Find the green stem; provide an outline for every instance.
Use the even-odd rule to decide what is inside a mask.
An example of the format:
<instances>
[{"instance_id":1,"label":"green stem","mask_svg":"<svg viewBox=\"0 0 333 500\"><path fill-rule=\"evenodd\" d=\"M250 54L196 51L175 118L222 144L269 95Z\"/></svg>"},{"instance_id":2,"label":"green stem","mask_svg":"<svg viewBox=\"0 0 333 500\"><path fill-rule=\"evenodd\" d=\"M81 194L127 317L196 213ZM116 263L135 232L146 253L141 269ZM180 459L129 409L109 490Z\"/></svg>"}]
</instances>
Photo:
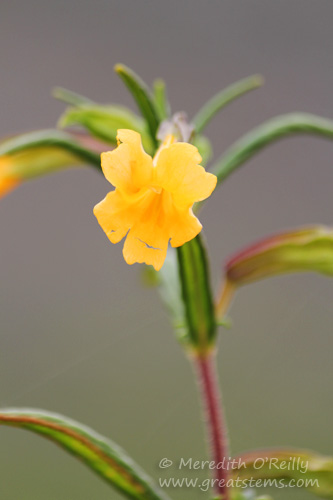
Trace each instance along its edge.
<instances>
[{"instance_id":1,"label":"green stem","mask_svg":"<svg viewBox=\"0 0 333 500\"><path fill-rule=\"evenodd\" d=\"M211 459L215 464L215 476L212 482L212 486L220 499L229 500L229 493L227 487L229 473L228 469L229 457L225 419L220 401L220 396L215 363L214 350L216 339L216 326L215 313L209 275L208 260L201 234L197 237L177 249L180 283L181 283L183 300L186 314L188 339L193 355L193 360L200 388L201 397L205 411L205 419L207 436L210 444Z\"/></svg>"}]
</instances>

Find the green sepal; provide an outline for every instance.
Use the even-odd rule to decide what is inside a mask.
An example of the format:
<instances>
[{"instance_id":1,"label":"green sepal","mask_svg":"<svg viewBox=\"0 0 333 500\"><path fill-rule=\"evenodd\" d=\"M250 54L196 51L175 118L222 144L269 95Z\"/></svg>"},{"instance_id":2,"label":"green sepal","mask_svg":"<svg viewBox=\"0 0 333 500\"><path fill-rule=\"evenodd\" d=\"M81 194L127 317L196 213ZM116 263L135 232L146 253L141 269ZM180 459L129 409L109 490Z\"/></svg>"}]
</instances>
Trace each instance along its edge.
<instances>
[{"instance_id":1,"label":"green sepal","mask_svg":"<svg viewBox=\"0 0 333 500\"><path fill-rule=\"evenodd\" d=\"M259 75L253 75L236 82L222 90L209 100L199 111L194 117L193 122L195 130L198 134L201 133L216 114L234 100L240 97L246 93L260 87L263 83L263 78Z\"/></svg>"},{"instance_id":2,"label":"green sepal","mask_svg":"<svg viewBox=\"0 0 333 500\"><path fill-rule=\"evenodd\" d=\"M8 409L0 412L0 424L22 428L33 432L49 439L79 459L109 484L131 499L142 500L167 500L167 496L160 489L155 486L150 478L127 456L123 450L111 441L87 427L72 420L57 414L39 410L25 409Z\"/></svg>"},{"instance_id":3,"label":"green sepal","mask_svg":"<svg viewBox=\"0 0 333 500\"><path fill-rule=\"evenodd\" d=\"M182 294L185 310L189 340L192 346L199 352L203 352L211 347L215 338L216 332L216 324L214 308L210 282L208 263L205 247L200 234L197 237L177 248L178 263Z\"/></svg>"},{"instance_id":4,"label":"green sepal","mask_svg":"<svg viewBox=\"0 0 333 500\"><path fill-rule=\"evenodd\" d=\"M150 94L149 88L147 86L138 75L124 65L118 64L114 67L116 72L119 75L131 93L137 104L137 105L141 112L143 117L146 121L154 146L157 147L158 143L156 136L160 121L158 112L153 99Z\"/></svg>"},{"instance_id":5,"label":"green sepal","mask_svg":"<svg viewBox=\"0 0 333 500\"><path fill-rule=\"evenodd\" d=\"M205 167L211 158L213 153L211 143L207 137L200 135L195 134L191 142L198 150L202 158L202 163Z\"/></svg>"},{"instance_id":6,"label":"green sepal","mask_svg":"<svg viewBox=\"0 0 333 500\"><path fill-rule=\"evenodd\" d=\"M157 287L158 292L162 301L168 312L177 340L182 343L188 344L188 337L186 325L186 318L184 306L182 298L181 287L179 279L179 273L176 249L169 247L165 261L160 271L155 271L153 267L144 265L142 268L142 281L145 286L152 287Z\"/></svg>"},{"instance_id":7,"label":"green sepal","mask_svg":"<svg viewBox=\"0 0 333 500\"><path fill-rule=\"evenodd\" d=\"M333 139L333 121L315 115L300 113L292 113L275 117L249 132L233 144L214 165L210 171L218 177L218 183L222 182L233 172L265 147L278 140L292 135L299 134L317 135L324 138Z\"/></svg>"},{"instance_id":8,"label":"green sepal","mask_svg":"<svg viewBox=\"0 0 333 500\"><path fill-rule=\"evenodd\" d=\"M111 105L84 104L77 107L68 108L60 118L58 125L62 128L73 125L80 125L84 127L94 136L103 141L116 145L117 143L117 129L130 129L140 132L144 149L149 153L153 153L153 145L150 136L145 129L145 122L140 118L126 108L121 106Z\"/></svg>"},{"instance_id":9,"label":"green sepal","mask_svg":"<svg viewBox=\"0 0 333 500\"><path fill-rule=\"evenodd\" d=\"M240 455L236 458L236 462L244 465L231 470L232 479L238 478L244 480L253 478L255 480L259 479L266 480L273 479L285 481L280 484L289 484L290 481L304 480L303 485L307 490L320 497L333 498L333 457L324 456L308 450L282 449L270 449L256 450ZM305 485L305 481L312 481L312 484Z\"/></svg>"},{"instance_id":10,"label":"green sepal","mask_svg":"<svg viewBox=\"0 0 333 500\"><path fill-rule=\"evenodd\" d=\"M169 312L172 323L177 339L182 343L188 343L189 340L188 335L186 317L184 305L182 298L181 284L179 277L179 270L177 256L177 251L169 247L165 261L160 271L157 273L159 278L158 289L159 293L164 304Z\"/></svg>"}]
</instances>

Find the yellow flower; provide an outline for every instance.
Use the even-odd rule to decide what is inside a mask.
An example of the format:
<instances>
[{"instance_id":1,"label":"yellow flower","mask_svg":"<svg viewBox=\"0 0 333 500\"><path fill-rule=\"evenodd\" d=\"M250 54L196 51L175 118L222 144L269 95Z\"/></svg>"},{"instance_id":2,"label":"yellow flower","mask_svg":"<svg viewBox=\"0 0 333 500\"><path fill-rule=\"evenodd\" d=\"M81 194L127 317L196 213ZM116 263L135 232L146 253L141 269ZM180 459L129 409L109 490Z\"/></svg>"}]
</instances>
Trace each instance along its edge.
<instances>
[{"instance_id":1,"label":"yellow flower","mask_svg":"<svg viewBox=\"0 0 333 500\"><path fill-rule=\"evenodd\" d=\"M112 243L118 243L127 234L123 250L124 259L128 264L141 263L151 264L158 271L165 261L169 239L172 247L178 247L194 238L202 229L200 222L193 214L192 209L194 202L203 200L210 196L216 185L217 179L213 174L208 173L199 165L201 158L196 147L187 143L175 142L174 136L168 136L153 158L143 151L140 134L134 131L122 129L117 132L118 147L114 150L101 155L102 170L106 178L116 189L110 192L94 209L94 213L100 225Z\"/></svg>"}]
</instances>

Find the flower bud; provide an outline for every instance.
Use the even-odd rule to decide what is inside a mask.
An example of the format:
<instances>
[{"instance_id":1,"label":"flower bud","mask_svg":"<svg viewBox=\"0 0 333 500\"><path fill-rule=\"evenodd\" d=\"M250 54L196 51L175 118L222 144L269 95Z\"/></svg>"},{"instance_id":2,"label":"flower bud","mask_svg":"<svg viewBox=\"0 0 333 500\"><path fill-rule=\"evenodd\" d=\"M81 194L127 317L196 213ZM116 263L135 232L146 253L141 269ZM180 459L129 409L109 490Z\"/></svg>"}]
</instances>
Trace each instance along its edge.
<instances>
[{"instance_id":1,"label":"flower bud","mask_svg":"<svg viewBox=\"0 0 333 500\"><path fill-rule=\"evenodd\" d=\"M70 165L74 165L79 163L79 159L73 154L52 146L47 147L34 147L22 150L16 153L0 156L0 197L7 194L24 181L52 172Z\"/></svg>"},{"instance_id":2,"label":"flower bud","mask_svg":"<svg viewBox=\"0 0 333 500\"><path fill-rule=\"evenodd\" d=\"M236 255L228 261L225 267L226 278L235 285L238 286L265 278L284 273L303 271L317 272L328 275L333 275L333 229L325 226L312 226L298 229L272 236L257 243L247 248Z\"/></svg>"},{"instance_id":3,"label":"flower bud","mask_svg":"<svg viewBox=\"0 0 333 500\"><path fill-rule=\"evenodd\" d=\"M217 299L216 311L218 316L223 317L229 306L236 289L240 286L280 274L298 272L318 272L329 276L333 275L333 229L325 226L313 226L296 229L288 232L278 234L262 240L246 248L231 258L225 265L225 281Z\"/></svg>"}]
</instances>

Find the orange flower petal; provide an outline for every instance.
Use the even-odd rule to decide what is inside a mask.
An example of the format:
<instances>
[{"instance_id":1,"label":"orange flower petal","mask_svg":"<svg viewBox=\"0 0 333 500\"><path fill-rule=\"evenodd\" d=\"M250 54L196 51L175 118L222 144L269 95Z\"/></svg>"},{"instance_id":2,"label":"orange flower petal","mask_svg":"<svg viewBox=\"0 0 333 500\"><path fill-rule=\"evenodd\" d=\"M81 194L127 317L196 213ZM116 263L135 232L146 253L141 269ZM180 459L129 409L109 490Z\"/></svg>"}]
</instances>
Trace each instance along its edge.
<instances>
[{"instance_id":1,"label":"orange flower petal","mask_svg":"<svg viewBox=\"0 0 333 500\"><path fill-rule=\"evenodd\" d=\"M158 247L151 246L139 237L142 236L146 237L146 234L141 235L141 232L134 229L129 232L125 241L123 251L123 255L126 262L131 265L137 262L140 263L145 263L154 267L156 271L160 270L164 262L167 252L168 240L160 241L157 244L161 245Z\"/></svg>"},{"instance_id":2,"label":"orange flower petal","mask_svg":"<svg viewBox=\"0 0 333 500\"><path fill-rule=\"evenodd\" d=\"M111 152L102 153L101 158L102 169L106 178L111 184L120 189L129 193L135 193L144 186L151 182L153 169L152 159L143 149L141 141L141 137L139 133L129 130L118 130L117 138L120 143L118 147Z\"/></svg>"},{"instance_id":3,"label":"orange flower petal","mask_svg":"<svg viewBox=\"0 0 333 500\"><path fill-rule=\"evenodd\" d=\"M201 232L202 226L199 220L193 214L191 209L181 212L177 212L177 214L173 219L171 223L170 231L170 235L171 239L170 244L174 247L178 247L191 240Z\"/></svg>"},{"instance_id":4,"label":"orange flower petal","mask_svg":"<svg viewBox=\"0 0 333 500\"><path fill-rule=\"evenodd\" d=\"M100 225L112 243L118 243L126 234L140 216L144 207L141 208L142 200L136 201L129 203L128 198L124 197L121 191L116 190L107 194L107 196L98 204L94 208L94 213Z\"/></svg>"},{"instance_id":5,"label":"orange flower petal","mask_svg":"<svg viewBox=\"0 0 333 500\"><path fill-rule=\"evenodd\" d=\"M210 196L216 185L217 179L215 175L206 172L204 168L199 165L201 161L201 157L196 147L186 143L174 143L160 151L157 161L155 180L157 184L172 194L174 201L177 206L191 206L194 202L203 200Z\"/></svg>"}]
</instances>

